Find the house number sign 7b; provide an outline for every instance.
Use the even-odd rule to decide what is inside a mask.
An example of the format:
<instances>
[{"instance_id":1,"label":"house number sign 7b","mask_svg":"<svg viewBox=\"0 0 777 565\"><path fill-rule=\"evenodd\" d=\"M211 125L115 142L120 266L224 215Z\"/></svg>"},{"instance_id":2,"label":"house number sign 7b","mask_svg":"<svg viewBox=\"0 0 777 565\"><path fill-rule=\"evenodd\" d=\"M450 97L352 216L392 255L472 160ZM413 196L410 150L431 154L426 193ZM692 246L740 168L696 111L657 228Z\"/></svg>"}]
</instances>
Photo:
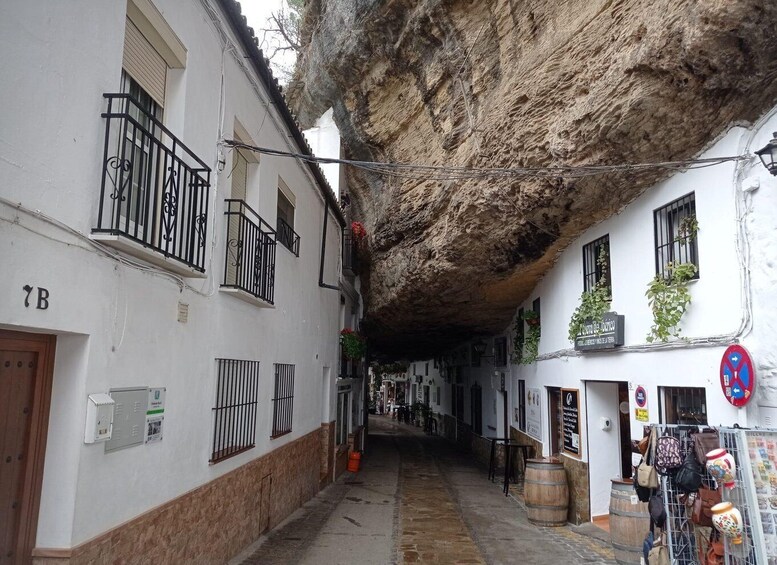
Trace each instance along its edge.
<instances>
[{"instance_id":1,"label":"house number sign 7b","mask_svg":"<svg viewBox=\"0 0 777 565\"><path fill-rule=\"evenodd\" d=\"M35 308L41 310L46 310L49 306L49 298L50 294L48 290L41 287L37 287L37 295L32 297L36 302ZM22 290L26 293L24 303L25 308L30 307L30 302L31 296L36 288L30 285L24 285Z\"/></svg>"}]
</instances>

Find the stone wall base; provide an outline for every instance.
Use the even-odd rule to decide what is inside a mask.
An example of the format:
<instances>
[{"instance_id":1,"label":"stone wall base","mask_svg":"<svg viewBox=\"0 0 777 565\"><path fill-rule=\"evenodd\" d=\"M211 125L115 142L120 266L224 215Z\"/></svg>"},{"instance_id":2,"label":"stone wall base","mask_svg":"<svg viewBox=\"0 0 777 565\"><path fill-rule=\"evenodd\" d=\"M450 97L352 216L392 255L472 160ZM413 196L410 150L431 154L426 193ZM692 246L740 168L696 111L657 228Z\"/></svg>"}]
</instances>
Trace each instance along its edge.
<instances>
[{"instance_id":1,"label":"stone wall base","mask_svg":"<svg viewBox=\"0 0 777 565\"><path fill-rule=\"evenodd\" d=\"M36 565L71 565L113 563L175 563L200 564L224 563L260 537L263 532L276 525L318 492L320 481L322 438L329 430L318 429L189 492L71 549L35 548L32 561Z\"/></svg>"}]
</instances>

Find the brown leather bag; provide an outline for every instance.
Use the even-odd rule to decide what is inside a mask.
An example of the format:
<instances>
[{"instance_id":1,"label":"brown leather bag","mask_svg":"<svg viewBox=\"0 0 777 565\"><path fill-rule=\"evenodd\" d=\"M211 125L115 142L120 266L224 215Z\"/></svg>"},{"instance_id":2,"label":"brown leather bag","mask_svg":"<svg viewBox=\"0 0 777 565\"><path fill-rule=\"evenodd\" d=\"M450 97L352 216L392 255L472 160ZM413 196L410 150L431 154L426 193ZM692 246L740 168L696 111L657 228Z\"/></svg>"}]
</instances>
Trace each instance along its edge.
<instances>
[{"instance_id":1,"label":"brown leather bag","mask_svg":"<svg viewBox=\"0 0 777 565\"><path fill-rule=\"evenodd\" d=\"M694 501L691 518L694 523L701 526L709 527L713 527L711 507L721 502L721 495L719 491L701 487L698 492Z\"/></svg>"},{"instance_id":2,"label":"brown leather bag","mask_svg":"<svg viewBox=\"0 0 777 565\"><path fill-rule=\"evenodd\" d=\"M708 549L702 561L702 565L723 565L725 552L724 545L719 533L713 528L709 541Z\"/></svg>"},{"instance_id":3,"label":"brown leather bag","mask_svg":"<svg viewBox=\"0 0 777 565\"><path fill-rule=\"evenodd\" d=\"M703 432L694 434L692 436L694 449L698 462L705 467L707 459L706 454L710 451L720 448L720 441L717 431L712 429L708 429Z\"/></svg>"}]
</instances>

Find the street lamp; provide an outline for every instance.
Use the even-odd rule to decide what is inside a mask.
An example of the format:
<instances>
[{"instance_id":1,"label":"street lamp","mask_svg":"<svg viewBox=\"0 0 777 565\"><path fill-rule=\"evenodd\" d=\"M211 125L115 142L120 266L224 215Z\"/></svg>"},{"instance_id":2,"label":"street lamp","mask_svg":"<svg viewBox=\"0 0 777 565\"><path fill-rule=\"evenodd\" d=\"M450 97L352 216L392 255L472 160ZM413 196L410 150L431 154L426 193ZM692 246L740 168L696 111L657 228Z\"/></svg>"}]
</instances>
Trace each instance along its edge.
<instances>
[{"instance_id":1,"label":"street lamp","mask_svg":"<svg viewBox=\"0 0 777 565\"><path fill-rule=\"evenodd\" d=\"M472 346L474 351L478 356L483 357L487 347L486 341L480 340L479 341L473 342Z\"/></svg>"},{"instance_id":2,"label":"street lamp","mask_svg":"<svg viewBox=\"0 0 777 565\"><path fill-rule=\"evenodd\" d=\"M773 137L765 147L755 152L760 158L763 164L772 175L777 176L777 132L773 132Z\"/></svg>"}]
</instances>

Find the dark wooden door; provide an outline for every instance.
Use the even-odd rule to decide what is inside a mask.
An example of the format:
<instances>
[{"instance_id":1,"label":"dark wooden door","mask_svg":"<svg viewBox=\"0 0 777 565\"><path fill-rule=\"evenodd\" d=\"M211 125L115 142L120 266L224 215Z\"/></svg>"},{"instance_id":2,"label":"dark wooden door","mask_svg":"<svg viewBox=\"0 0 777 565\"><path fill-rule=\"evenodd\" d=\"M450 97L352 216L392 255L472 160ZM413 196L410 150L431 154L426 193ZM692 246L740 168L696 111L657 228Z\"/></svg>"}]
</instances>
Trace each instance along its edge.
<instances>
[{"instance_id":1,"label":"dark wooden door","mask_svg":"<svg viewBox=\"0 0 777 565\"><path fill-rule=\"evenodd\" d=\"M0 330L0 565L15 565L31 563L31 551L34 546L41 487L53 368L55 337L4 331Z\"/></svg>"},{"instance_id":2,"label":"dark wooden door","mask_svg":"<svg viewBox=\"0 0 777 565\"><path fill-rule=\"evenodd\" d=\"M24 489L25 468L29 457L28 448L30 432L33 395L38 354L34 352L20 351L0 351L0 563L15 563L19 550L18 545Z\"/></svg>"},{"instance_id":3,"label":"dark wooden door","mask_svg":"<svg viewBox=\"0 0 777 565\"><path fill-rule=\"evenodd\" d=\"M471 419L473 432L479 435L482 435L482 389L479 384L475 383L471 388Z\"/></svg>"}]
</instances>

